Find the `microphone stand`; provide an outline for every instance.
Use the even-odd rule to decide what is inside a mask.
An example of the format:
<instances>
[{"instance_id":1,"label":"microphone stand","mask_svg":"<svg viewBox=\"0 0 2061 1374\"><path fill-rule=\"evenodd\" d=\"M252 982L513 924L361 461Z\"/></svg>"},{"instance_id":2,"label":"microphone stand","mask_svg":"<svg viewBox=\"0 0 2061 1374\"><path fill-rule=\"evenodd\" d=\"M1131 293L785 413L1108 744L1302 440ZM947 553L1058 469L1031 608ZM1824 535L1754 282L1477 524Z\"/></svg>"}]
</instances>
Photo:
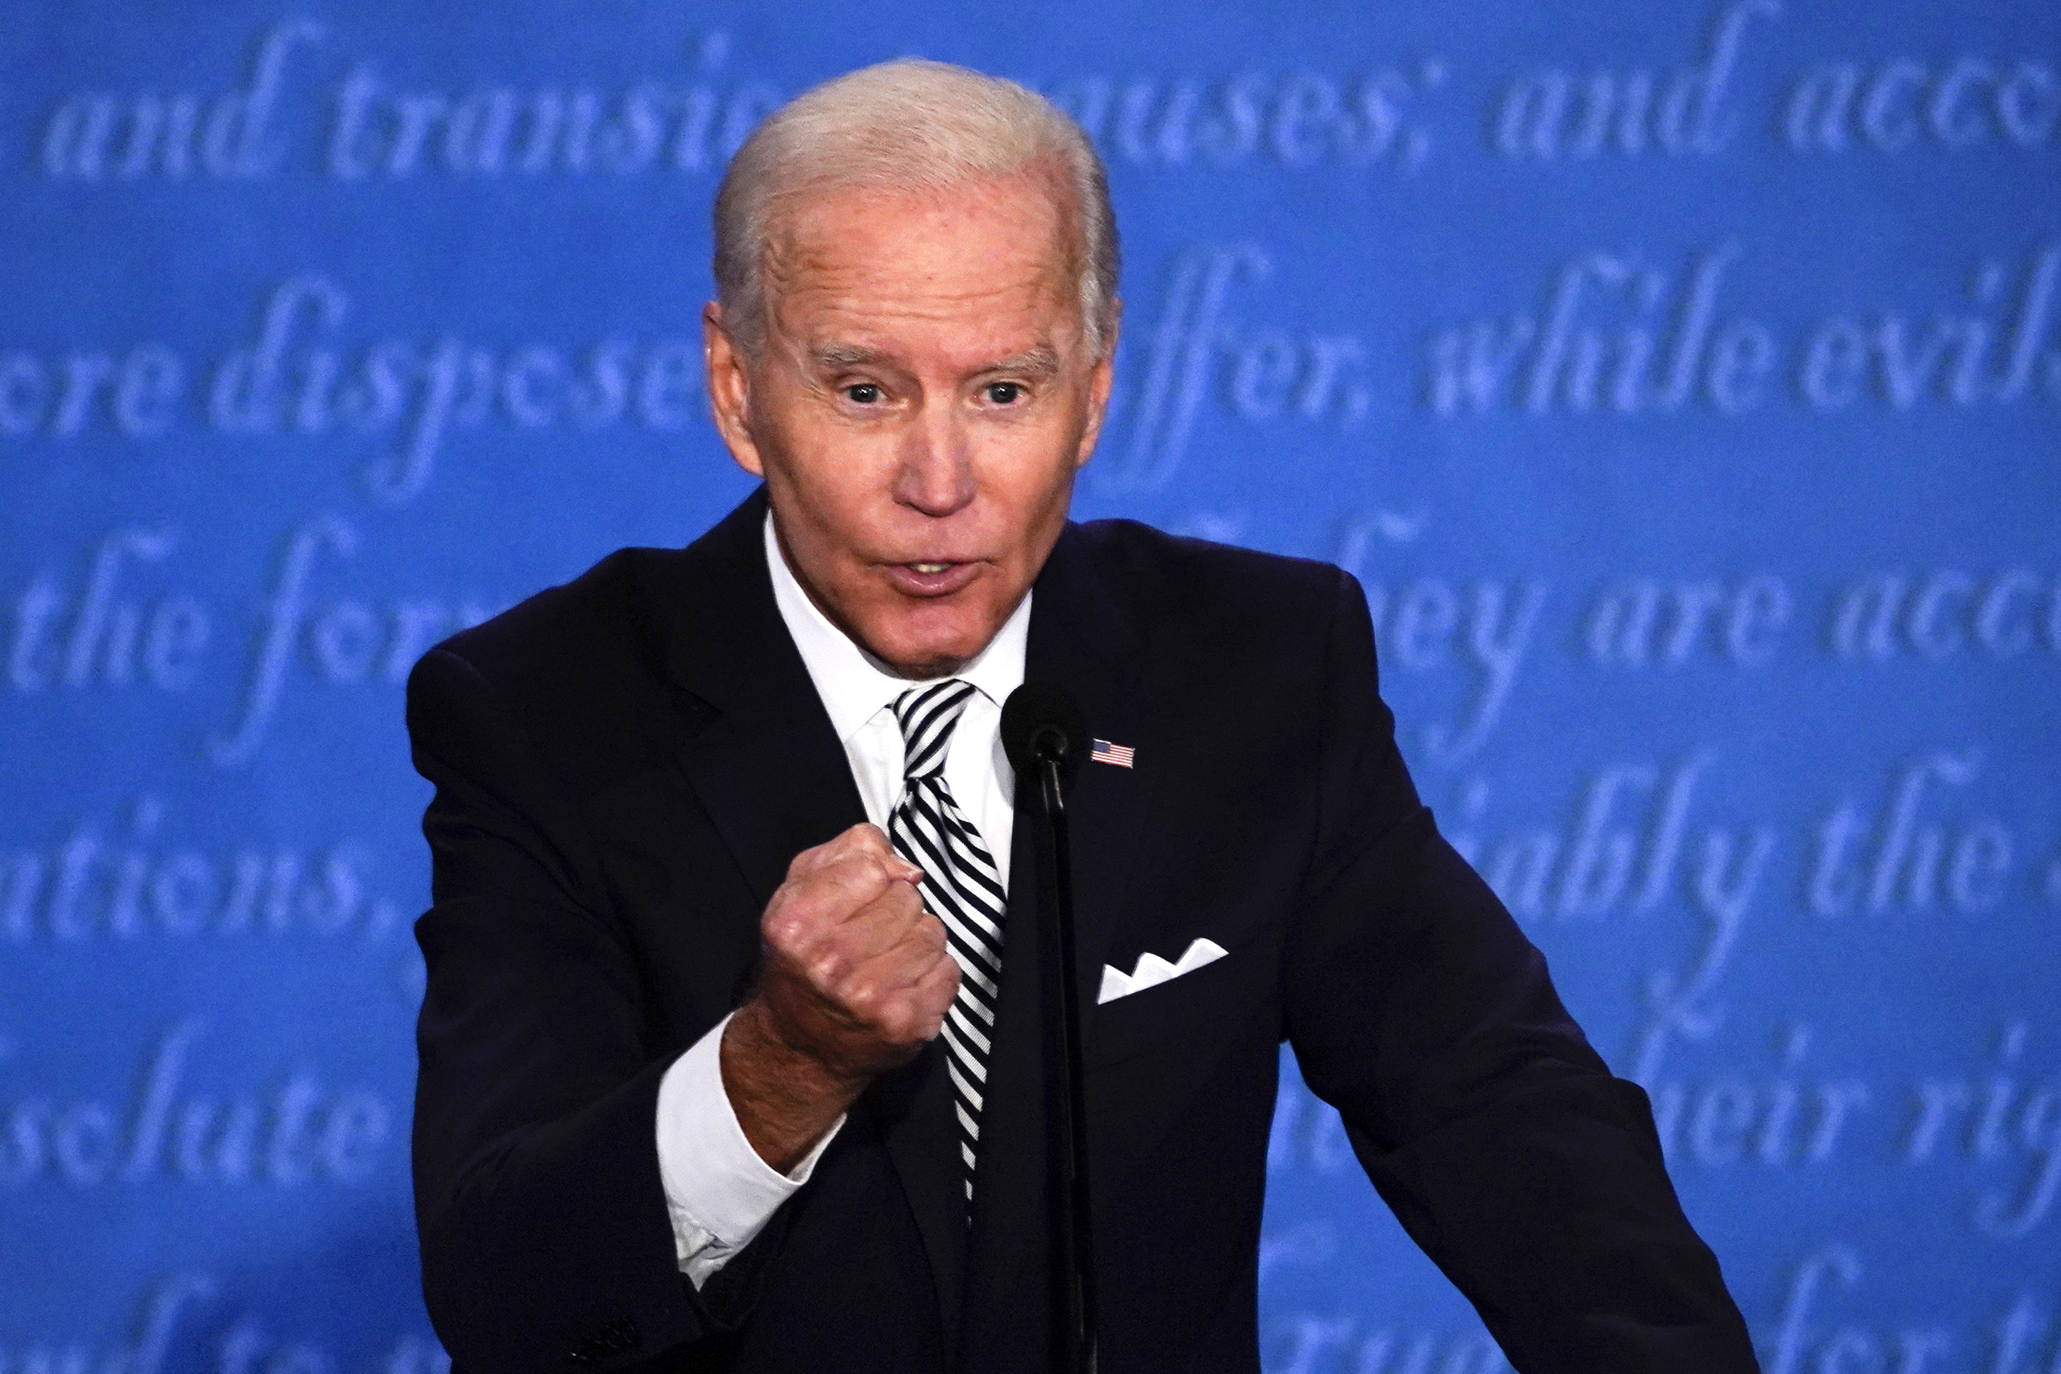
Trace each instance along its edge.
<instances>
[{"instance_id":1,"label":"microphone stand","mask_svg":"<svg viewBox=\"0 0 2061 1374\"><path fill-rule=\"evenodd\" d=\"M1051 919L1043 922L1044 1006L1048 1050L1062 1080L1060 1092L1048 1092L1059 1144L1053 1178L1055 1247L1057 1251L1063 1348L1057 1368L1064 1374L1096 1374L1098 1330L1094 1288L1085 1099L1081 1054L1081 1019L1069 837L1060 775L1068 741L1057 731L1041 731L1032 739L1043 822L1038 828L1041 875Z\"/></svg>"}]
</instances>

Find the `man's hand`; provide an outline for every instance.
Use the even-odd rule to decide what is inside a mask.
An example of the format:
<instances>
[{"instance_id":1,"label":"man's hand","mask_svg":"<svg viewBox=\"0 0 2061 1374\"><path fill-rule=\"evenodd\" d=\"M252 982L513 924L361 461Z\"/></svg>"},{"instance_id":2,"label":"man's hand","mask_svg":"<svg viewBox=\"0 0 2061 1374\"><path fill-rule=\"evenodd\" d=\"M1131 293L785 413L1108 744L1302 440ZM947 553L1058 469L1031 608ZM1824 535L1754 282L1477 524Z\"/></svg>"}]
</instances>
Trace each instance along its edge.
<instances>
[{"instance_id":1,"label":"man's hand","mask_svg":"<svg viewBox=\"0 0 2061 1374\"><path fill-rule=\"evenodd\" d=\"M764 969L758 992L735 1014L724 1033L720 1057L724 1086L749 1143L772 1168L788 1173L876 1076L912 1059L939 1032L961 976L940 921L924 911L916 886L922 871L897 856L879 828L864 823L796 857L763 915Z\"/></svg>"}]
</instances>

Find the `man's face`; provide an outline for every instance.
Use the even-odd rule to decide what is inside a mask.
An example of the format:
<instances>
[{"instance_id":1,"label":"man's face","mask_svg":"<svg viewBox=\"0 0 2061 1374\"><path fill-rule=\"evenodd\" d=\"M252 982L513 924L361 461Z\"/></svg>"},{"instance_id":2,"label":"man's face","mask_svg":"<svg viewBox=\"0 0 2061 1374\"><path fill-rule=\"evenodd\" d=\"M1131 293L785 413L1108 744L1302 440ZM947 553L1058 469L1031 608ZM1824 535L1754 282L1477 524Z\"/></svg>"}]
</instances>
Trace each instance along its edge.
<instances>
[{"instance_id":1,"label":"man's face","mask_svg":"<svg viewBox=\"0 0 2061 1374\"><path fill-rule=\"evenodd\" d=\"M797 579L831 620L873 655L913 678L948 674L981 651L1027 592L1063 527L1076 471L1091 453L1110 387L1109 350L1092 357L1084 340L1066 223L1049 177L1029 173L942 196L915 197L875 190L832 191L804 198L777 221L765 264L767 326L760 356L748 358L730 342L715 304L705 312L710 392L719 429L736 462L767 481L778 540Z\"/></svg>"}]
</instances>

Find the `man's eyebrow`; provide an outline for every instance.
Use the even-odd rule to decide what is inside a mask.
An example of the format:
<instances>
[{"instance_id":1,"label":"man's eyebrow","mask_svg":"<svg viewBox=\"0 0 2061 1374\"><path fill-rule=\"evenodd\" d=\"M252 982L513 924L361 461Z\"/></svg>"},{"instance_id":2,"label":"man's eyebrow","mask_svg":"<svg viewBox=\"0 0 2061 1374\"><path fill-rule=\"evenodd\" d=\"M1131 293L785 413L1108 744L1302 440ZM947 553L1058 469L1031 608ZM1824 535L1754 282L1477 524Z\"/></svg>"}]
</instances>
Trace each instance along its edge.
<instances>
[{"instance_id":1,"label":"man's eyebrow","mask_svg":"<svg viewBox=\"0 0 2061 1374\"><path fill-rule=\"evenodd\" d=\"M891 365L892 358L878 350L854 344L824 343L807 349L808 360L819 370L832 372L850 369ZM1050 345L1040 344L1025 351L986 363L975 370L975 376L999 373L1020 373L1043 379L1056 375L1062 369L1057 352Z\"/></svg>"},{"instance_id":2,"label":"man's eyebrow","mask_svg":"<svg viewBox=\"0 0 2061 1374\"><path fill-rule=\"evenodd\" d=\"M833 371L879 364L886 361L885 356L877 350L850 344L828 343L815 346L808 350L809 360L819 369Z\"/></svg>"},{"instance_id":3,"label":"man's eyebrow","mask_svg":"<svg viewBox=\"0 0 2061 1374\"><path fill-rule=\"evenodd\" d=\"M1048 345L1041 344L1023 352L991 363L978 370L983 374L1003 372L1021 373L1047 379L1060 371L1060 361L1055 350Z\"/></svg>"}]
</instances>

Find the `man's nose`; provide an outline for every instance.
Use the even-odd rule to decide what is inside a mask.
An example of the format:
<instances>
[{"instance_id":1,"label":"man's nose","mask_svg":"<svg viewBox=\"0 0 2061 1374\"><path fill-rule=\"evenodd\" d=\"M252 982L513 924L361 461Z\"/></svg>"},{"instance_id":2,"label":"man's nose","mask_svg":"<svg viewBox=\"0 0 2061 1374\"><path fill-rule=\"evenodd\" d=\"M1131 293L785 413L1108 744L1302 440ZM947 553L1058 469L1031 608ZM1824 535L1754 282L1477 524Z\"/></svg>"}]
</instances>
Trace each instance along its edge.
<instances>
[{"instance_id":1,"label":"man's nose","mask_svg":"<svg viewBox=\"0 0 2061 1374\"><path fill-rule=\"evenodd\" d=\"M896 501L934 517L948 516L966 507L975 497L975 484L967 433L948 407L928 403L917 413L905 434L894 494Z\"/></svg>"}]
</instances>

